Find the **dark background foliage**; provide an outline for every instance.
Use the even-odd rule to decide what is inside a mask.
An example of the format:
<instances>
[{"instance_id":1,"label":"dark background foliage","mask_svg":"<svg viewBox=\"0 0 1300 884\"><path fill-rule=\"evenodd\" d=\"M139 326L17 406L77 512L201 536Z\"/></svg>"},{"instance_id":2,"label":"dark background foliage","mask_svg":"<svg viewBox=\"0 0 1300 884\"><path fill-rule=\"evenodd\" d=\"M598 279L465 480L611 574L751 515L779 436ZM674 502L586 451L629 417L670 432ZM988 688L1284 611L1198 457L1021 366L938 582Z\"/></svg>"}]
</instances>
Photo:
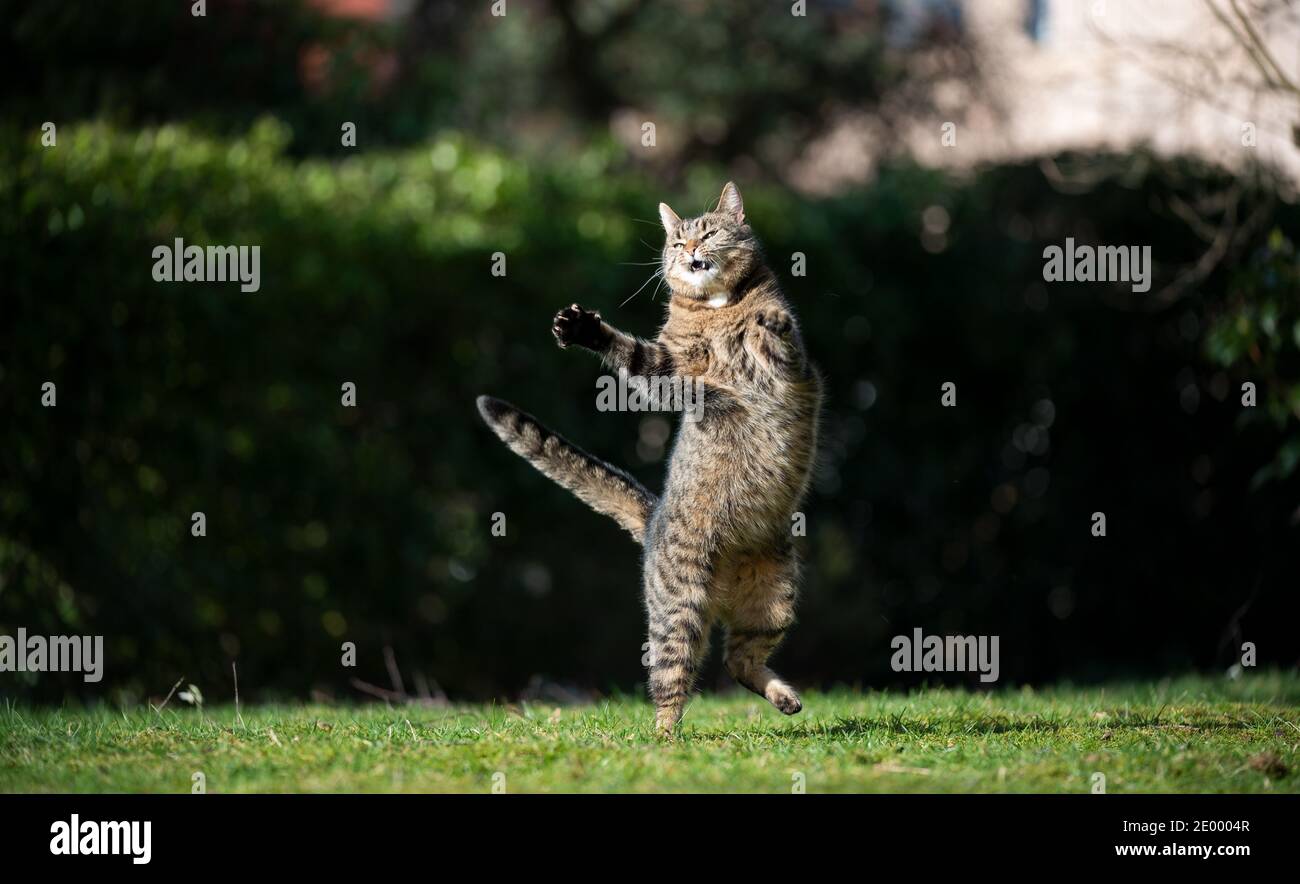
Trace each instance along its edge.
<instances>
[{"instance_id":1,"label":"dark background foliage","mask_svg":"<svg viewBox=\"0 0 1300 884\"><path fill-rule=\"evenodd\" d=\"M1265 175L1239 180L1195 161L1146 156L1058 156L1052 166L1120 169L1081 192L1066 192L1040 162L1006 164L961 177L892 158L869 185L822 198L799 196L780 180L781 161L843 101L885 112L886 97L925 92L886 39L886 13L847 3L810 38L729 4L683 6L680 18L643 4L529 4L495 31L454 3L419 3L400 27L341 22L293 5L213 2L201 40L183 4L135 4L108 20L96 4L42 4L9 11L7 40L25 78L10 84L0 137L4 308L0 342L0 630L105 635L109 665L102 691L159 696L180 676L223 697L236 660L245 694L355 696L349 677L388 683L382 649L456 698L574 689L631 689L642 677L638 550L622 533L510 455L478 421L472 399L485 391L511 400L657 489L665 451L662 417L595 411L595 360L555 349L547 327L556 308L578 300L633 333L652 335L665 308L644 282L661 241L655 203L697 210L734 174L829 385L823 449L807 512L805 600L780 664L797 683L892 684L889 638L912 631L1001 635L1003 678L1017 683L1228 667L1248 639L1264 664L1295 665L1299 327L1294 206L1277 200ZM1151 245L1157 292L1203 255L1206 244L1169 207L1224 190L1265 218L1211 274L1168 304L1107 284L1043 284L1043 246L1077 242ZM243 294L235 284L154 283L151 250L178 237L190 244L260 244L262 290ZM667 161L648 160L601 128L620 108L653 106L688 129ZM45 699L92 690L77 679L4 677L1 687ZM909 44L908 53L937 51L962 73L962 47L940 26ZM688 90L673 73L724 34L702 89ZM339 147L339 120L357 121L360 150ZM1241 381L1260 385L1260 408L1241 408ZM782 70L745 75L765 52L781 60ZM338 665L343 641L358 645L356 673ZM42 121L59 121L57 148L40 145ZM943 382L958 384L958 408L939 407ZM58 408L40 407L43 382L58 383ZM359 407L340 406L342 382L357 383ZM207 514L208 537L190 537L191 512ZM1091 536L1092 512L1107 513L1108 537ZM504 279L489 274L494 251L508 256ZM507 536L489 533L494 512L506 514ZM807 276L791 276L793 253L805 255Z\"/></svg>"}]
</instances>

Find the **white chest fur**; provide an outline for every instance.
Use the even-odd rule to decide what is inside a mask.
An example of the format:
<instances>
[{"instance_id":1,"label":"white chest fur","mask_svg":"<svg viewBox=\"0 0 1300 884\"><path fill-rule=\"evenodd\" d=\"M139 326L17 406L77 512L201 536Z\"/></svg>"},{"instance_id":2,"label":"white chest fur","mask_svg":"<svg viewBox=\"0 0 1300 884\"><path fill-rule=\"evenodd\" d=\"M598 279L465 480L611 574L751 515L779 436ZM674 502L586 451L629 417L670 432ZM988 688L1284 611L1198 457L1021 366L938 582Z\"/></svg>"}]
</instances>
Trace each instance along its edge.
<instances>
[{"instance_id":1,"label":"white chest fur","mask_svg":"<svg viewBox=\"0 0 1300 884\"><path fill-rule=\"evenodd\" d=\"M730 299L730 292L722 292L709 298L706 303L710 308L719 308L727 305Z\"/></svg>"}]
</instances>

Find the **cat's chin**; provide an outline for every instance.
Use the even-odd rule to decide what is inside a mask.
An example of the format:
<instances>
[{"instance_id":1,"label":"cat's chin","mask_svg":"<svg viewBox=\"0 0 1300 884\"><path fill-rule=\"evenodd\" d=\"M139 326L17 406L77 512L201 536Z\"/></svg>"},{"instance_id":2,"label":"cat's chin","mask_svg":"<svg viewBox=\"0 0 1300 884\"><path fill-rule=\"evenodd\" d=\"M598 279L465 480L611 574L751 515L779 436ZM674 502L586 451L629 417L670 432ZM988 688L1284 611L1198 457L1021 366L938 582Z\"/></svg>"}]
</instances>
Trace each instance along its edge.
<instances>
[{"instance_id":1,"label":"cat's chin","mask_svg":"<svg viewBox=\"0 0 1300 884\"><path fill-rule=\"evenodd\" d=\"M690 288L703 292L708 292L712 284L717 280L718 272L713 269L708 270L696 271L688 271L680 274L679 278Z\"/></svg>"},{"instance_id":2,"label":"cat's chin","mask_svg":"<svg viewBox=\"0 0 1300 884\"><path fill-rule=\"evenodd\" d=\"M722 284L721 274L717 268L711 268L707 270L695 271L680 271L673 276L672 281L674 291L691 299L707 301L724 290Z\"/></svg>"}]
</instances>

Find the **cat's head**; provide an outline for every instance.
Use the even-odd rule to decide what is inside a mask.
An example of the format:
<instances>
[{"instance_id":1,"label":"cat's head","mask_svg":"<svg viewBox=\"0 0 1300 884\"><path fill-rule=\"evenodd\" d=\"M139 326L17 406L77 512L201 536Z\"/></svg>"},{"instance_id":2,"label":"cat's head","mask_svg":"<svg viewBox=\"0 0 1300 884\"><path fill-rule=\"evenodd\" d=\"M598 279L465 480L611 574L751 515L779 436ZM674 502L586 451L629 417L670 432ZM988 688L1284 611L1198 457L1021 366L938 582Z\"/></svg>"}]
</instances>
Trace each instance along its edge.
<instances>
[{"instance_id":1,"label":"cat's head","mask_svg":"<svg viewBox=\"0 0 1300 884\"><path fill-rule=\"evenodd\" d=\"M682 219L664 202L659 205L660 218L667 234L662 259L663 276L674 293L691 299L713 303L724 303L749 273L758 259L758 243L745 219L741 196L735 184L727 182L715 209L697 217Z\"/></svg>"}]
</instances>

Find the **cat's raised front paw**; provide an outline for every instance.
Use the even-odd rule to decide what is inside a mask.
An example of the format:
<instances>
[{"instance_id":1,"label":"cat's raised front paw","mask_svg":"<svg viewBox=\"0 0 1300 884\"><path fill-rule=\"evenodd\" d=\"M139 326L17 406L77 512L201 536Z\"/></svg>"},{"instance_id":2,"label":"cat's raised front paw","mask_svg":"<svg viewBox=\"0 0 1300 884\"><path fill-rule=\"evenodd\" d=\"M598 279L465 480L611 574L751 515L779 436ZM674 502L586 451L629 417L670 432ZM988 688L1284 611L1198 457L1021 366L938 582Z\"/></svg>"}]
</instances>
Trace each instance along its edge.
<instances>
[{"instance_id":1,"label":"cat's raised front paw","mask_svg":"<svg viewBox=\"0 0 1300 884\"><path fill-rule=\"evenodd\" d=\"M566 348L572 345L594 348L600 340L602 321L599 311L588 311L576 303L557 312L553 321L552 331L560 347Z\"/></svg>"},{"instance_id":2,"label":"cat's raised front paw","mask_svg":"<svg viewBox=\"0 0 1300 884\"><path fill-rule=\"evenodd\" d=\"M793 328L793 321L788 313L778 308L760 310L755 317L756 324L772 334L780 338L786 338L791 332Z\"/></svg>"}]
</instances>

